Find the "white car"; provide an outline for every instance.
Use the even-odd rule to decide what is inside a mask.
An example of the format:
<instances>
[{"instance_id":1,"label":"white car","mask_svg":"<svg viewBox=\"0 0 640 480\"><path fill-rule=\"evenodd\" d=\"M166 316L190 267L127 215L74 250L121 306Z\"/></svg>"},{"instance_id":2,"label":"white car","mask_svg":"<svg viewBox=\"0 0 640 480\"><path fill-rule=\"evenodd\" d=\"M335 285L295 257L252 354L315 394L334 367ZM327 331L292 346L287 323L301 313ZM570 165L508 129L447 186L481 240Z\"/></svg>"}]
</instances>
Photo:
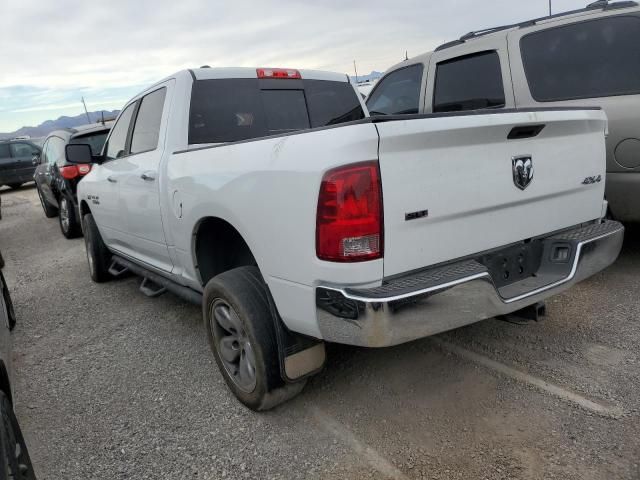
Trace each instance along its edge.
<instances>
[{"instance_id":1,"label":"white car","mask_svg":"<svg viewBox=\"0 0 640 480\"><path fill-rule=\"evenodd\" d=\"M207 335L222 375L239 400L254 410L271 408L301 391L307 377L322 369L325 359L324 341L371 347L395 345L530 307L609 266L620 253L624 230L620 223L603 220L606 116L598 109L509 110L370 118L359 94L345 75L307 70L230 68L205 68L178 72L136 96L123 108L99 158L92 158L89 146L67 145L66 156L73 163L98 163L77 187L91 277L102 282L127 270L143 276L141 291L154 296L168 290L202 305Z\"/></svg>"}]
</instances>

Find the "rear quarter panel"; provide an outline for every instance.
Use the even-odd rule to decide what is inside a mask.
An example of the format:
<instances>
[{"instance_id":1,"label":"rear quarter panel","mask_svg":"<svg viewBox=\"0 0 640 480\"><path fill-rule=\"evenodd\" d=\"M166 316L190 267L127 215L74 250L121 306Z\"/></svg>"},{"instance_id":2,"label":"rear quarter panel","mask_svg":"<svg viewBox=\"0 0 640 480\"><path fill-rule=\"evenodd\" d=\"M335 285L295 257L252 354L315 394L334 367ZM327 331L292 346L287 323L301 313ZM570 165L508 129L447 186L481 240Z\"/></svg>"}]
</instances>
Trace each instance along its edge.
<instances>
[{"instance_id":1,"label":"rear quarter panel","mask_svg":"<svg viewBox=\"0 0 640 480\"><path fill-rule=\"evenodd\" d=\"M212 217L223 219L235 227L248 244L264 277L271 289L280 312L291 329L310 334L318 333L307 328L315 323L315 318L309 318L313 313L313 286L320 283L331 284L366 285L379 284L383 274L382 259L355 265L324 262L317 259L315 249L315 236L317 201L322 177L326 171L336 166L378 159L378 136L374 124L363 123L285 136L244 142L174 154L167 160L165 173L166 189L173 206L164 216L165 228L171 230L177 262L183 269L183 282L195 288L202 289L194 258L194 230L203 218ZM182 219L176 207L182 203ZM294 304L307 309L304 314Z\"/></svg>"}]
</instances>

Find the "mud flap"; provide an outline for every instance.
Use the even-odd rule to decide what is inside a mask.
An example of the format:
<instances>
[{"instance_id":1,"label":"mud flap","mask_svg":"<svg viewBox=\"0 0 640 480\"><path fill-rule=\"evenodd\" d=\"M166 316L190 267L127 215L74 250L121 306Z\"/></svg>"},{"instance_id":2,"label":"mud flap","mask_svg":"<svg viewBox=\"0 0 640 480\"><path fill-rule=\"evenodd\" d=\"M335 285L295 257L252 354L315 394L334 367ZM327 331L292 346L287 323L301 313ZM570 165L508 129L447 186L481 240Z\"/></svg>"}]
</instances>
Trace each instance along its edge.
<instances>
[{"instance_id":1,"label":"mud flap","mask_svg":"<svg viewBox=\"0 0 640 480\"><path fill-rule=\"evenodd\" d=\"M278 312L271 294L269 292L269 302L275 329L278 347L279 362L281 375L284 381L288 383L294 383L314 375L320 372L325 364L326 356L325 346L323 341L292 332L288 329L282 320Z\"/></svg>"}]
</instances>

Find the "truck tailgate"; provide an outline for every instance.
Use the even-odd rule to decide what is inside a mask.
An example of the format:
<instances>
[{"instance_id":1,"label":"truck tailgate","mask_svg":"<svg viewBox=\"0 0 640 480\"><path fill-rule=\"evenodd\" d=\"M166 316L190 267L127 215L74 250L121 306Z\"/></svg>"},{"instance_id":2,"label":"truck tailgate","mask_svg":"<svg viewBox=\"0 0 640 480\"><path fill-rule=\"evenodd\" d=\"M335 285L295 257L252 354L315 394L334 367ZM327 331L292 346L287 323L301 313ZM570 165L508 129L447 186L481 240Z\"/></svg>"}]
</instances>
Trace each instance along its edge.
<instances>
[{"instance_id":1,"label":"truck tailgate","mask_svg":"<svg viewBox=\"0 0 640 480\"><path fill-rule=\"evenodd\" d=\"M384 203L385 242L384 273L386 277L500 247L599 218L602 212L606 168L605 145L606 115L598 110L538 110L464 115L426 116L402 120L380 121L376 123L379 134L379 156ZM508 139L511 132L522 138ZM528 175L531 165L534 174Z\"/></svg>"}]
</instances>

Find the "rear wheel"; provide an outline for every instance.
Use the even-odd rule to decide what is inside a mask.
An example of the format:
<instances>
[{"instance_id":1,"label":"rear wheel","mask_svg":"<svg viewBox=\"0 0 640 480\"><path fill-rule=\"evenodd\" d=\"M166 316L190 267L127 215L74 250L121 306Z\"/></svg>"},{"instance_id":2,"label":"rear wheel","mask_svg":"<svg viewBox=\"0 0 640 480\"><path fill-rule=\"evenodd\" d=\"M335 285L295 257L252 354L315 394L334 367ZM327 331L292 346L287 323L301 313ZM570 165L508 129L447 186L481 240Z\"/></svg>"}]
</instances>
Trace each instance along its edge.
<instances>
[{"instance_id":1,"label":"rear wheel","mask_svg":"<svg viewBox=\"0 0 640 480\"><path fill-rule=\"evenodd\" d=\"M0 480L26 480L35 478L32 465L29 456L24 440L10 402L4 393L0 392Z\"/></svg>"},{"instance_id":2,"label":"rear wheel","mask_svg":"<svg viewBox=\"0 0 640 480\"><path fill-rule=\"evenodd\" d=\"M241 267L221 274L209 281L204 289L203 314L207 336L217 364L228 386L241 403L253 410L260 411L268 410L292 398L301 392L307 381L302 381L291 384L285 383L281 376L274 321L270 307L267 287L256 267Z\"/></svg>"},{"instance_id":3,"label":"rear wheel","mask_svg":"<svg viewBox=\"0 0 640 480\"><path fill-rule=\"evenodd\" d=\"M103 241L92 214L86 214L83 218L83 230L85 242L86 253L92 280L98 283L106 282L113 277L109 272L109 265L112 256Z\"/></svg>"},{"instance_id":4,"label":"rear wheel","mask_svg":"<svg viewBox=\"0 0 640 480\"><path fill-rule=\"evenodd\" d=\"M62 196L60 200L59 209L59 219L61 231L66 238L70 239L75 238L81 235L81 228L76 218L76 212L73 203L64 196Z\"/></svg>"},{"instance_id":5,"label":"rear wheel","mask_svg":"<svg viewBox=\"0 0 640 480\"><path fill-rule=\"evenodd\" d=\"M58 213L58 209L54 206L50 205L43 195L39 188L36 188L42 207L47 218L51 218L55 217Z\"/></svg>"}]
</instances>

